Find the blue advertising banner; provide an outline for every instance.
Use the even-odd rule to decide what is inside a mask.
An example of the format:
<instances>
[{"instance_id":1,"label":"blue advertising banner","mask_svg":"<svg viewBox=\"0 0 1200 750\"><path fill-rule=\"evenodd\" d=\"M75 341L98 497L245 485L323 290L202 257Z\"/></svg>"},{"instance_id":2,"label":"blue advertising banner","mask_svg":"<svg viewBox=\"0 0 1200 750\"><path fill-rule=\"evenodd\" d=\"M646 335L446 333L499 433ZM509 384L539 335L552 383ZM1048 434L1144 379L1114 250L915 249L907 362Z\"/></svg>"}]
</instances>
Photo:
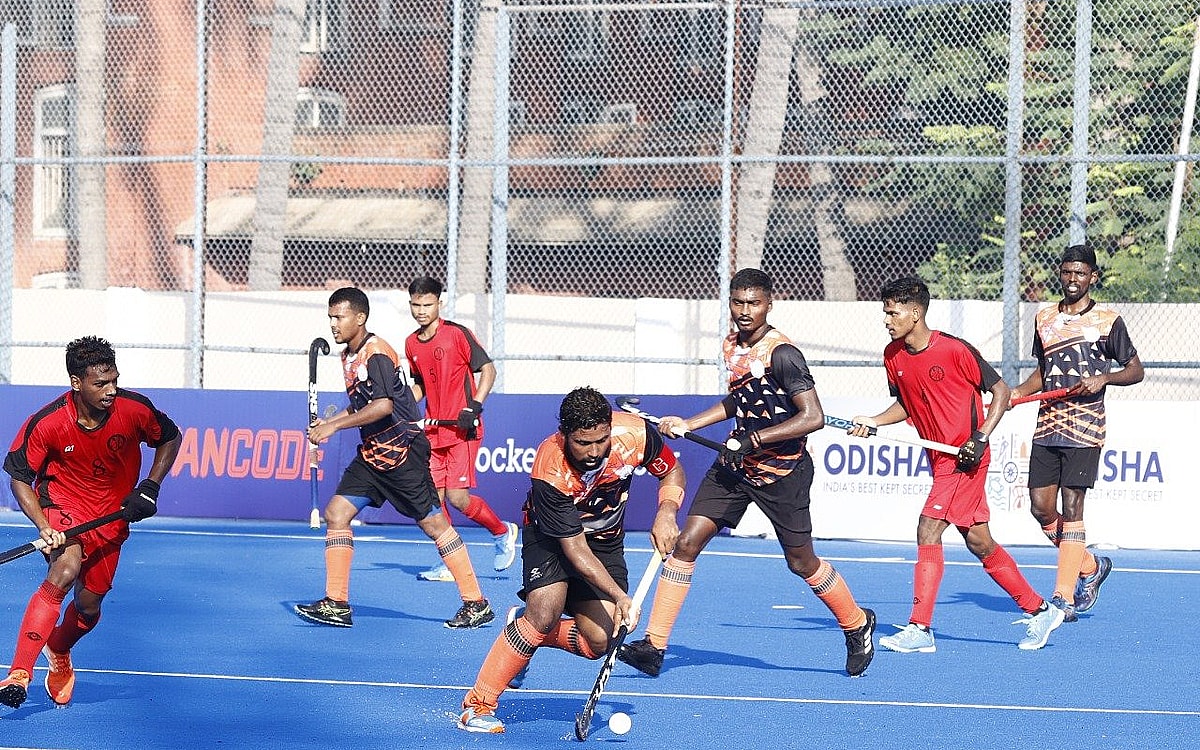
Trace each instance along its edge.
<instances>
[{"instance_id":1,"label":"blue advertising banner","mask_svg":"<svg viewBox=\"0 0 1200 750\"><path fill-rule=\"evenodd\" d=\"M183 433L183 446L160 498L160 514L173 516L289 520L307 520L311 506L306 437L307 395L303 392L138 389L176 422ZM476 459L477 494L486 499L501 518L517 521L529 486L529 473L538 444L557 429L557 412L562 396L493 394L486 402L484 439ZM8 448L27 416L67 391L66 387L0 386L0 437ZM342 471L356 453L358 432L342 431L320 449L319 507L333 494ZM648 530L656 509L656 481L649 477L634 480L626 525L631 530ZM715 397L645 396L641 407L656 415L697 413L712 403ZM691 491L714 458L711 451L685 440L672 441L685 466ZM380 509L366 509L360 516L365 522L412 523L388 506ZM342 408L346 402L345 393L321 393L321 411L330 403ZM6 484L2 496L8 508L17 507ZM723 439L722 424L705 431L714 439ZM456 512L454 523L467 523ZM142 469L150 465L148 451Z\"/></svg>"}]
</instances>

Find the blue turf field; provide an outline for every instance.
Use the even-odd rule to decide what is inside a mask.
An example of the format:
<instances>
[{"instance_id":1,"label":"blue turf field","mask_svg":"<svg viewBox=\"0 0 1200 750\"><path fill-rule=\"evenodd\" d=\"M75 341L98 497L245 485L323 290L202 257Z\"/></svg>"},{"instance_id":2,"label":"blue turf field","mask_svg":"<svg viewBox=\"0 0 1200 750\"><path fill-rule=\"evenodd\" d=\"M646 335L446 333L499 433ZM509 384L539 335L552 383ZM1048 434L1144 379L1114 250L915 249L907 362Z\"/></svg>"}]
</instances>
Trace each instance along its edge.
<instances>
[{"instance_id":1,"label":"blue turf field","mask_svg":"<svg viewBox=\"0 0 1200 750\"><path fill-rule=\"evenodd\" d=\"M373 525L357 527L357 552L351 585L355 622L351 630L305 624L291 613L291 604L323 595L322 534L300 523L209 521L156 518L135 527L101 623L73 652L79 678L73 704L55 710L41 688L42 662L26 705L0 713L0 745L43 748L451 748L575 746L572 722L595 678L598 665L547 648L536 654L525 689L504 694L499 714L509 727L505 736L471 735L454 728L457 709L516 594L519 562L505 574L492 572L490 536L475 527L463 529L484 588L498 614L497 623L476 631L454 632L441 625L458 608L454 584L416 581L415 574L435 562L433 545L411 526ZM1200 739L1199 657L1190 640L1200 579L1200 552L1111 551L1116 566L1094 611L1059 629L1042 651L1021 652L1016 608L961 546L947 546L948 565L935 618L937 653L904 655L881 651L863 678L849 679L842 670L845 642L830 616L802 582L788 574L775 541L718 537L702 559L660 678L647 678L618 662L588 742L606 746L724 750L764 747L893 750L920 748L1193 748ZM841 571L860 602L879 613L877 638L908 617L914 548L910 545L817 540L817 551ZM22 610L45 571L39 555L0 567L0 660L7 666ZM1014 547L1009 548L1039 591L1052 587L1054 553L1049 547ZM30 540L30 527L18 513L0 515L0 547ZM629 568L639 572L650 550L644 533L629 535ZM632 732L614 736L603 723L614 710L633 716Z\"/></svg>"}]
</instances>

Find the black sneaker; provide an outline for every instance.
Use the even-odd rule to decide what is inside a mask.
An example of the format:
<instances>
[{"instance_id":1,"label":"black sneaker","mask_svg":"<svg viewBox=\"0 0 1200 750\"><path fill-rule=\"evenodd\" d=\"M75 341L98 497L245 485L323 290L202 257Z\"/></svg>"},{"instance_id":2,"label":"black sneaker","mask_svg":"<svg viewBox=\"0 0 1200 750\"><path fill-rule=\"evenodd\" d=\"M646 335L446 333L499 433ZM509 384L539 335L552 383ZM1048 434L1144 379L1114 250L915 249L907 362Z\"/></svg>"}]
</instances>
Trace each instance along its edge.
<instances>
[{"instance_id":1,"label":"black sneaker","mask_svg":"<svg viewBox=\"0 0 1200 750\"><path fill-rule=\"evenodd\" d=\"M876 623L876 616L872 609L863 609L866 616L866 623L861 627L845 632L846 647L847 651L846 670L851 677L857 677L864 673L874 656L873 635Z\"/></svg>"},{"instance_id":2,"label":"black sneaker","mask_svg":"<svg viewBox=\"0 0 1200 750\"><path fill-rule=\"evenodd\" d=\"M316 623L338 627L352 627L351 608L348 603L326 597L308 605L294 605L295 612L302 618Z\"/></svg>"},{"instance_id":3,"label":"black sneaker","mask_svg":"<svg viewBox=\"0 0 1200 750\"><path fill-rule=\"evenodd\" d=\"M647 637L637 641L623 644L617 652L618 659L651 677L657 677L660 673L666 649L659 649L653 646Z\"/></svg>"},{"instance_id":4,"label":"black sneaker","mask_svg":"<svg viewBox=\"0 0 1200 750\"><path fill-rule=\"evenodd\" d=\"M459 629L475 628L480 627L494 620L494 614L487 600L482 599L477 601L464 601L462 605L454 617L450 620L445 621L444 625L448 628Z\"/></svg>"}]
</instances>

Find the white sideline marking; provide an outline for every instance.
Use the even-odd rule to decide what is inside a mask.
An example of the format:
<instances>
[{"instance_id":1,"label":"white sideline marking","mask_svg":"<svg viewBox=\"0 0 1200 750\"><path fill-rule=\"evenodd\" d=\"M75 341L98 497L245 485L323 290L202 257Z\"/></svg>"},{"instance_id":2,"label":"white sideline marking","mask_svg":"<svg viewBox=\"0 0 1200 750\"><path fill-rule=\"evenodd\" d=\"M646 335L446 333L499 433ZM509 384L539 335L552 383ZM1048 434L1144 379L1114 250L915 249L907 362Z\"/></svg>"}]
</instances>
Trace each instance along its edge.
<instances>
[{"instance_id":1,"label":"white sideline marking","mask_svg":"<svg viewBox=\"0 0 1200 750\"><path fill-rule=\"evenodd\" d=\"M1200 717L1200 711L1154 709L1050 706L998 704L922 702L916 701L860 700L730 695L662 693L606 690L606 696L687 700L726 701L745 703L773 703L803 705L831 705L964 709L992 711L1017 711L1074 714L1085 714ZM452 691L461 695L473 686L358 680L350 680L168 672L109 669L77 669L76 672L112 675L292 684L305 684ZM588 696L590 690L558 690L521 688L520 692L554 695Z\"/></svg>"}]
</instances>

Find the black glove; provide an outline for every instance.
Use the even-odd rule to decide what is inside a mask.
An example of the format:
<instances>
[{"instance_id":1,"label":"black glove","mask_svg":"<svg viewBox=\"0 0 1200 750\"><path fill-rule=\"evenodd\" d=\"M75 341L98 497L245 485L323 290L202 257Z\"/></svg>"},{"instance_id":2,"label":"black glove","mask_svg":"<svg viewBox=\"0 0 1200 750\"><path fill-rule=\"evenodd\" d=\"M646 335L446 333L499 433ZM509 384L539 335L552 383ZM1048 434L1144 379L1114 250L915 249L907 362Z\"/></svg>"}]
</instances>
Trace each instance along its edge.
<instances>
[{"instance_id":1,"label":"black glove","mask_svg":"<svg viewBox=\"0 0 1200 750\"><path fill-rule=\"evenodd\" d=\"M457 427L465 433L466 437L470 440L476 438L478 434L479 416L484 408L480 402L473 400L469 400L466 407L461 410L457 418Z\"/></svg>"},{"instance_id":2,"label":"black glove","mask_svg":"<svg viewBox=\"0 0 1200 750\"><path fill-rule=\"evenodd\" d=\"M969 472L978 466L988 445L988 437L979 431L974 431L969 439L959 448L957 466L960 471Z\"/></svg>"},{"instance_id":3,"label":"black glove","mask_svg":"<svg viewBox=\"0 0 1200 750\"><path fill-rule=\"evenodd\" d=\"M729 438L719 456L719 462L728 468L734 470L740 470L743 466L745 456L753 450L749 439L744 435L736 435Z\"/></svg>"},{"instance_id":4,"label":"black glove","mask_svg":"<svg viewBox=\"0 0 1200 750\"><path fill-rule=\"evenodd\" d=\"M160 490L159 482L146 478L122 501L123 519L130 523L134 523L155 515L157 511L156 501Z\"/></svg>"}]
</instances>

